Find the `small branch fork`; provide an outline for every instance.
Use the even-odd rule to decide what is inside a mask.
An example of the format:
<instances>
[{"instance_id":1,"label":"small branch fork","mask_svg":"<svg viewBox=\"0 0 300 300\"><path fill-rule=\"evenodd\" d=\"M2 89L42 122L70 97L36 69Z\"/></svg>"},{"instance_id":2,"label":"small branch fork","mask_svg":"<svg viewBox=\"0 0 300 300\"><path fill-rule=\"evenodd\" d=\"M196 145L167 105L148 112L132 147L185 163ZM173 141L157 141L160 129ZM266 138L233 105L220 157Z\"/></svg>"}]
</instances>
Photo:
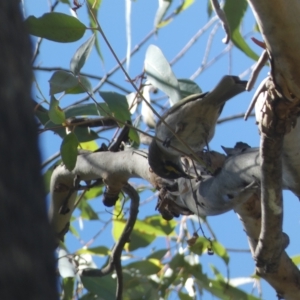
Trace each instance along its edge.
<instances>
[{"instance_id":1,"label":"small branch fork","mask_svg":"<svg viewBox=\"0 0 300 300\"><path fill-rule=\"evenodd\" d=\"M137 192L130 184L126 183L122 190L131 198L131 202L130 207L129 216L122 234L119 240L113 248L108 264L104 268L100 269L84 269L82 272L82 276L101 277L105 276L109 274L114 270L116 271L117 279L117 284L116 299L121 300L123 292L123 279L121 261L121 257L124 246L129 241L130 235L132 231L136 221L138 212L139 204L139 195Z\"/></svg>"}]
</instances>

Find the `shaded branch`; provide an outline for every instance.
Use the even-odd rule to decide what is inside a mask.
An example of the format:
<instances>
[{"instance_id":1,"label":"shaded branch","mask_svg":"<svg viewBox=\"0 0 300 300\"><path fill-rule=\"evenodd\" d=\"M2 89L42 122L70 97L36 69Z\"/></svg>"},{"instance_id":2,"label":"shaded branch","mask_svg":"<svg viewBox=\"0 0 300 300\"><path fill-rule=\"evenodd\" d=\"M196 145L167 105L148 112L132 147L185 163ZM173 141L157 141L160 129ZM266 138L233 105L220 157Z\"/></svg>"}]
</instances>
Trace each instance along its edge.
<instances>
[{"instance_id":1,"label":"shaded branch","mask_svg":"<svg viewBox=\"0 0 300 300\"><path fill-rule=\"evenodd\" d=\"M129 216L121 236L118 241L115 245L113 249L107 266L101 269L84 269L82 272L82 276L101 277L109 274L115 269L117 276L117 284L116 299L121 300L123 291L123 279L121 261L121 257L125 244L129 241L130 235L132 231L136 221L138 212L139 204L139 195L136 191L130 184L126 183L123 187L122 190L131 198L131 202L130 207Z\"/></svg>"},{"instance_id":2,"label":"shaded branch","mask_svg":"<svg viewBox=\"0 0 300 300\"><path fill-rule=\"evenodd\" d=\"M293 108L293 103L283 98L276 92L273 81L270 77L266 82L267 92L260 93L256 105L256 117L261 133L261 146L260 150L261 170L261 192L262 220L261 231L255 255L256 265L266 272L276 272L278 266L280 254L287 245L286 239L282 232L283 211L282 200L282 159L284 139L284 134L290 131L296 121L297 115L297 111ZM298 156L294 156L295 163ZM296 130L291 130L299 132L296 125Z\"/></svg>"}]
</instances>

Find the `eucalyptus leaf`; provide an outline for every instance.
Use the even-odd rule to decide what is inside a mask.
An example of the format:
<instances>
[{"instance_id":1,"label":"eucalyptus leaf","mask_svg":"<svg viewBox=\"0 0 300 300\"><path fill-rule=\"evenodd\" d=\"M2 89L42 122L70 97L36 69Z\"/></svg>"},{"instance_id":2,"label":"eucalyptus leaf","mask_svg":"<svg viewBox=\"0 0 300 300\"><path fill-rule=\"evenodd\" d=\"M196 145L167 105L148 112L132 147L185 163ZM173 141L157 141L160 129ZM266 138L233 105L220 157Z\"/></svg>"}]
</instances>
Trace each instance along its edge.
<instances>
[{"instance_id":1,"label":"eucalyptus leaf","mask_svg":"<svg viewBox=\"0 0 300 300\"><path fill-rule=\"evenodd\" d=\"M144 62L145 67L145 71L147 75L147 80L155 87L159 89L169 96L171 105L173 105L179 101L182 97L180 93L179 84L168 62L160 49L156 46L150 45L146 51L145 64Z\"/></svg>"},{"instance_id":2,"label":"eucalyptus leaf","mask_svg":"<svg viewBox=\"0 0 300 300\"><path fill-rule=\"evenodd\" d=\"M113 117L122 122L120 125L122 127L124 126L123 123L131 120L131 116L129 110L128 104L126 96L115 92L104 92L100 91L99 93L106 103L109 109L109 110Z\"/></svg>"},{"instance_id":3,"label":"eucalyptus leaf","mask_svg":"<svg viewBox=\"0 0 300 300\"><path fill-rule=\"evenodd\" d=\"M110 251L107 247L101 246L99 246L97 247L85 249L81 249L76 252L78 254L89 254L94 255L105 256L109 255Z\"/></svg>"},{"instance_id":4,"label":"eucalyptus leaf","mask_svg":"<svg viewBox=\"0 0 300 300\"><path fill-rule=\"evenodd\" d=\"M52 13L47 13L42 16L43 17L37 18L34 16L30 16L26 19L24 23L28 30L30 34L36 36L48 39L54 41L64 43L73 42L79 40L84 34L87 27L76 18L62 13L54 12L50 12Z\"/></svg>"},{"instance_id":5,"label":"eucalyptus leaf","mask_svg":"<svg viewBox=\"0 0 300 300\"><path fill-rule=\"evenodd\" d=\"M78 80L73 74L63 71L59 70L54 72L49 81L50 85L50 95L53 95L67 90L73 88L78 85Z\"/></svg>"},{"instance_id":6,"label":"eucalyptus leaf","mask_svg":"<svg viewBox=\"0 0 300 300\"><path fill-rule=\"evenodd\" d=\"M187 294L180 292L178 294L179 299L182 300L194 300L194 297L192 297Z\"/></svg>"},{"instance_id":7,"label":"eucalyptus leaf","mask_svg":"<svg viewBox=\"0 0 300 300\"><path fill-rule=\"evenodd\" d=\"M129 250L127 251L132 251L137 249L146 247L150 244L155 240L156 236L152 234L149 234L143 231L140 231L138 227L136 226L135 226L131 234L130 238L130 242L125 245L125 249ZM113 233L113 237L115 241L118 241L124 229L126 221L124 219L122 220L117 219L113 220L113 227L112 231Z\"/></svg>"},{"instance_id":8,"label":"eucalyptus leaf","mask_svg":"<svg viewBox=\"0 0 300 300\"><path fill-rule=\"evenodd\" d=\"M81 75L77 77L77 85L70 88L66 90L65 91L66 94L77 94L89 92L91 94L93 94L93 89L91 84L88 78L84 76Z\"/></svg>"},{"instance_id":9,"label":"eucalyptus leaf","mask_svg":"<svg viewBox=\"0 0 300 300\"><path fill-rule=\"evenodd\" d=\"M59 106L59 101L53 96L51 96L49 112L48 112L50 120L55 124L62 124L64 121L65 123L65 116L64 112Z\"/></svg>"},{"instance_id":10,"label":"eucalyptus leaf","mask_svg":"<svg viewBox=\"0 0 300 300\"><path fill-rule=\"evenodd\" d=\"M183 11L185 10L194 3L195 0L186 0L182 1L181 5L176 9L175 13L178 14Z\"/></svg>"},{"instance_id":11,"label":"eucalyptus leaf","mask_svg":"<svg viewBox=\"0 0 300 300\"><path fill-rule=\"evenodd\" d=\"M212 248L215 254L222 258L226 265L228 265L229 261L229 256L224 246L218 242L216 241L214 241L212 245Z\"/></svg>"},{"instance_id":12,"label":"eucalyptus leaf","mask_svg":"<svg viewBox=\"0 0 300 300\"><path fill-rule=\"evenodd\" d=\"M95 39L95 34L94 34L83 44L78 48L71 60L70 65L70 70L76 75L78 75L81 69L84 65L89 56L94 45Z\"/></svg>"},{"instance_id":13,"label":"eucalyptus leaf","mask_svg":"<svg viewBox=\"0 0 300 300\"><path fill-rule=\"evenodd\" d=\"M148 256L147 255L147 259L157 259L161 261L166 254L169 250L167 249L160 249L162 250L158 250L152 253Z\"/></svg>"},{"instance_id":14,"label":"eucalyptus leaf","mask_svg":"<svg viewBox=\"0 0 300 300\"><path fill-rule=\"evenodd\" d=\"M67 278L63 278L62 284L63 288L63 300L68 300L73 299L73 295L75 279L74 277L65 277Z\"/></svg>"},{"instance_id":15,"label":"eucalyptus leaf","mask_svg":"<svg viewBox=\"0 0 300 300\"><path fill-rule=\"evenodd\" d=\"M99 218L97 214L91 206L87 201L81 201L78 206L81 212L80 216L84 219L89 220L99 220Z\"/></svg>"},{"instance_id":16,"label":"eucalyptus leaf","mask_svg":"<svg viewBox=\"0 0 300 300\"><path fill-rule=\"evenodd\" d=\"M91 28L96 28L97 26L97 22L96 24L95 18L97 19L99 9L102 3L102 0L87 0L88 5L87 6L88 13L90 25ZM98 54L101 60L103 61L103 57L101 52L99 40L98 35L95 34L95 47ZM92 15L91 13L92 10Z\"/></svg>"},{"instance_id":17,"label":"eucalyptus leaf","mask_svg":"<svg viewBox=\"0 0 300 300\"><path fill-rule=\"evenodd\" d=\"M157 9L154 21L154 26L157 27L159 27L158 26L164 17L170 6L172 2L172 0L158 0L158 9Z\"/></svg>"},{"instance_id":18,"label":"eucalyptus leaf","mask_svg":"<svg viewBox=\"0 0 300 300\"><path fill-rule=\"evenodd\" d=\"M96 104L92 103L88 104L80 104L74 105L69 107L64 110L66 117L67 118L81 116L99 116L99 113Z\"/></svg>"},{"instance_id":19,"label":"eucalyptus leaf","mask_svg":"<svg viewBox=\"0 0 300 300\"><path fill-rule=\"evenodd\" d=\"M60 149L62 160L68 170L71 171L73 170L76 164L78 151L77 152L77 148L79 144L76 135L72 132L68 134L67 134L63 140Z\"/></svg>"},{"instance_id":20,"label":"eucalyptus leaf","mask_svg":"<svg viewBox=\"0 0 300 300\"><path fill-rule=\"evenodd\" d=\"M150 275L158 273L161 269L161 266L159 266L148 260L144 260L140 261L137 261L124 266L124 269L129 269L127 270L133 269L138 270L140 274L145 275Z\"/></svg>"},{"instance_id":21,"label":"eucalyptus leaf","mask_svg":"<svg viewBox=\"0 0 300 300\"><path fill-rule=\"evenodd\" d=\"M255 60L258 60L259 56L251 49L242 36L240 32L240 29L242 21L248 6L248 4L246 0L235 1L236 0L226 0L224 7L224 11L230 27L232 41L234 45L242 51L249 57Z\"/></svg>"},{"instance_id":22,"label":"eucalyptus leaf","mask_svg":"<svg viewBox=\"0 0 300 300\"><path fill-rule=\"evenodd\" d=\"M117 280L112 278L110 275L106 275L108 276L100 277L93 277L81 276L81 280L83 285L86 289L94 294L100 296L102 300L103 299L115 299L116 283Z\"/></svg>"},{"instance_id":23,"label":"eucalyptus leaf","mask_svg":"<svg viewBox=\"0 0 300 300\"><path fill-rule=\"evenodd\" d=\"M184 98L193 94L198 94L202 93L202 91L200 87L193 81L189 79L178 79L179 84L180 92L182 96L182 98Z\"/></svg>"}]
</instances>

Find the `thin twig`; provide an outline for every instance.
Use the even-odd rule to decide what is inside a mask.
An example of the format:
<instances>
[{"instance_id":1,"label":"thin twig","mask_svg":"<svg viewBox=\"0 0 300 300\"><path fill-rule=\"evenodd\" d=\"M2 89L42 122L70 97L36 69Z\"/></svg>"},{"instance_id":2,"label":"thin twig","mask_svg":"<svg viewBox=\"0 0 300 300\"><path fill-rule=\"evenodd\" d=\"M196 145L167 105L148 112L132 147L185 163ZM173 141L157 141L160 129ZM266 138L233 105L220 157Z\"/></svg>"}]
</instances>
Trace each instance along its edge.
<instances>
[{"instance_id":1,"label":"thin twig","mask_svg":"<svg viewBox=\"0 0 300 300\"><path fill-rule=\"evenodd\" d=\"M145 103L151 110L155 115L169 130L177 139L180 143L186 147L189 152L189 154L185 153L185 155L188 155L199 163L203 165L204 165L204 162L197 156L195 152L171 127L157 112L151 105L144 97L141 93L139 88L138 88L130 77L128 73L123 66L111 45L108 40L100 25L99 21L94 16L92 11L90 11L93 16L95 21L97 24L97 29L100 33L106 44L114 57L120 66L120 67L128 81L131 83L132 87L136 90L137 94Z\"/></svg>"},{"instance_id":2,"label":"thin twig","mask_svg":"<svg viewBox=\"0 0 300 300\"><path fill-rule=\"evenodd\" d=\"M217 18L217 16L216 16L212 18L198 31L188 42L180 51L169 63L171 66L175 64L178 60L182 58L185 53L191 48L200 37L202 35L208 30L210 26L216 22Z\"/></svg>"},{"instance_id":3,"label":"thin twig","mask_svg":"<svg viewBox=\"0 0 300 300\"><path fill-rule=\"evenodd\" d=\"M219 124L229 121L237 119L244 118L245 113L242 113L238 114L222 118L217 121L217 124ZM253 114L249 114L248 118L249 117L255 117L255 116L254 112Z\"/></svg>"},{"instance_id":4,"label":"thin twig","mask_svg":"<svg viewBox=\"0 0 300 300\"><path fill-rule=\"evenodd\" d=\"M221 52L212 59L205 65L203 66L201 65L190 77L191 80L193 80L200 75L201 71L202 72L213 64L227 53L233 46L231 43L224 48Z\"/></svg>"},{"instance_id":5,"label":"thin twig","mask_svg":"<svg viewBox=\"0 0 300 300\"><path fill-rule=\"evenodd\" d=\"M206 46L205 51L201 65L204 66L207 62L211 48L213 39L219 27L219 23L217 23L214 27L210 33L209 37L208 37Z\"/></svg>"},{"instance_id":6,"label":"thin twig","mask_svg":"<svg viewBox=\"0 0 300 300\"><path fill-rule=\"evenodd\" d=\"M64 71L69 73L72 72L68 69L63 68L59 67L40 67L39 66L31 68L36 71L50 71L48 72L55 71ZM106 83L111 85L127 94L129 94L131 91L125 88L114 82L107 79L106 82ZM80 73L81 76L84 76L93 79L102 80L103 78L103 77L86 73ZM74 105L73 103L72 105Z\"/></svg>"},{"instance_id":7,"label":"thin twig","mask_svg":"<svg viewBox=\"0 0 300 300\"><path fill-rule=\"evenodd\" d=\"M41 168L43 168L47 166L47 165L51 163L55 160L60 157L60 153L59 151L57 152L51 156L46 160L42 163Z\"/></svg>"}]
</instances>

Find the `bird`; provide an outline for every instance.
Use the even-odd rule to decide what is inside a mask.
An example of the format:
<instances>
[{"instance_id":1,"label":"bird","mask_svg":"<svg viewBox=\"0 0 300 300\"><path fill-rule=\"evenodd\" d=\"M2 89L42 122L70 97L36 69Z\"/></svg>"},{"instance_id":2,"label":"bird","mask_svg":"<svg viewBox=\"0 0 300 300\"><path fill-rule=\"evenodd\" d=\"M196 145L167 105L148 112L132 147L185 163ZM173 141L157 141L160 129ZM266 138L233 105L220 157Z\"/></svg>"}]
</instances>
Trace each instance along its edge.
<instances>
[{"instance_id":1,"label":"bird","mask_svg":"<svg viewBox=\"0 0 300 300\"><path fill-rule=\"evenodd\" d=\"M223 109L225 102L246 90L247 81L240 80L238 76L225 75L211 92L191 95L179 101L168 110L166 112L156 124L156 133L149 147L148 154L148 161L152 171L162 178L170 179L174 179L182 177L191 178L183 169L181 162L181 157L183 154L190 155L191 151L196 152L201 151L210 142L214 135L217 120ZM188 147L181 142L177 137L179 137Z\"/></svg>"}]
</instances>

